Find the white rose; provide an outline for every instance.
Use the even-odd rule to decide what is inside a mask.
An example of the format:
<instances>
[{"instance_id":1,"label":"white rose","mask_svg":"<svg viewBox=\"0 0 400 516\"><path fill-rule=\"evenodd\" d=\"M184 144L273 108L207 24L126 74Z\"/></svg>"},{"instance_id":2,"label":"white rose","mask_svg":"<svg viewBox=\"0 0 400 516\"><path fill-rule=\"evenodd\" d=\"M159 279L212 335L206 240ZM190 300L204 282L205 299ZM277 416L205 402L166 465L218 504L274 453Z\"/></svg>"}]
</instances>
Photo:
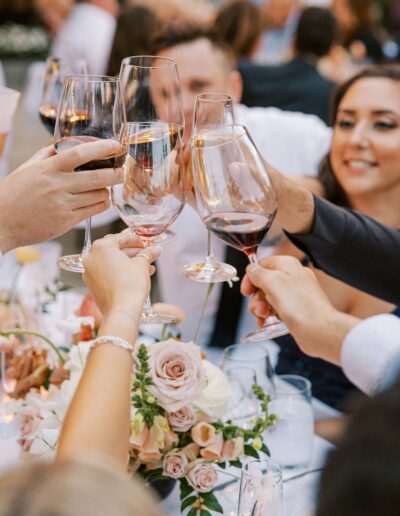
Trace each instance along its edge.
<instances>
[{"instance_id":1,"label":"white rose","mask_svg":"<svg viewBox=\"0 0 400 516\"><path fill-rule=\"evenodd\" d=\"M72 346L69 353L69 357L67 362L65 363L64 368L72 373L82 373L85 367L88 355L91 349L92 345L91 341L82 341L77 344Z\"/></svg>"},{"instance_id":2,"label":"white rose","mask_svg":"<svg viewBox=\"0 0 400 516\"><path fill-rule=\"evenodd\" d=\"M226 411L230 393L230 385L228 379L223 371L218 367L207 360L203 360L203 366L205 370L207 380L206 385L201 394L193 403L194 408L204 413L212 418L220 418Z\"/></svg>"},{"instance_id":3,"label":"white rose","mask_svg":"<svg viewBox=\"0 0 400 516\"><path fill-rule=\"evenodd\" d=\"M68 332L74 335L80 333L82 325L89 326L94 330L95 324L94 317L90 316L79 317L74 315L70 315L67 319L57 321L57 325L58 329L62 331Z\"/></svg>"}]
</instances>

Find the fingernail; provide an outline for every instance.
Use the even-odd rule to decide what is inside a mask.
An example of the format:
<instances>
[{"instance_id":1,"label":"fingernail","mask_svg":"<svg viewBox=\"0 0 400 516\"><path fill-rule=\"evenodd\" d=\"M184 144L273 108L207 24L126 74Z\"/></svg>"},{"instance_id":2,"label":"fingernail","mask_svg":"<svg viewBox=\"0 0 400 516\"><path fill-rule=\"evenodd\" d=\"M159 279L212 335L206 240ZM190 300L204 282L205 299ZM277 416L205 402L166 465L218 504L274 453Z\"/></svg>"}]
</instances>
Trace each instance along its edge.
<instances>
[{"instance_id":1,"label":"fingernail","mask_svg":"<svg viewBox=\"0 0 400 516\"><path fill-rule=\"evenodd\" d=\"M247 270L251 273L259 269L261 267L257 264L259 263L254 263L250 264L247 268Z\"/></svg>"},{"instance_id":2,"label":"fingernail","mask_svg":"<svg viewBox=\"0 0 400 516\"><path fill-rule=\"evenodd\" d=\"M155 258L159 257L162 251L162 247L158 245L152 247L152 253Z\"/></svg>"}]
</instances>

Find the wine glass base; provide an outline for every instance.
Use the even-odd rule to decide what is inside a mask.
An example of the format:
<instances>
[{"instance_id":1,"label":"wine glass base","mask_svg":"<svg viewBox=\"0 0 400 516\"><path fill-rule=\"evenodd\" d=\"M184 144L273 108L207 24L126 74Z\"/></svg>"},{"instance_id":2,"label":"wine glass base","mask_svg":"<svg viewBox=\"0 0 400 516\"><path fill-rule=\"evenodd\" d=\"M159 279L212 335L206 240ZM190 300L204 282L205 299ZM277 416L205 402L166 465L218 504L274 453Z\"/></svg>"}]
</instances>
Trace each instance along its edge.
<instances>
[{"instance_id":1,"label":"wine glass base","mask_svg":"<svg viewBox=\"0 0 400 516\"><path fill-rule=\"evenodd\" d=\"M176 317L171 315L158 313L152 313L154 312L147 314L142 314L140 322L140 324L170 324L178 322Z\"/></svg>"},{"instance_id":2,"label":"wine glass base","mask_svg":"<svg viewBox=\"0 0 400 516\"><path fill-rule=\"evenodd\" d=\"M78 273L83 273L85 271L82 259L82 255L77 254L75 255L68 255L60 257L57 262L58 266L62 269L68 271Z\"/></svg>"},{"instance_id":3,"label":"wine glass base","mask_svg":"<svg viewBox=\"0 0 400 516\"><path fill-rule=\"evenodd\" d=\"M285 323L277 319L274 321L268 322L261 328L242 337L241 337L240 341L243 343L249 343L262 342L267 340L271 340L290 333Z\"/></svg>"},{"instance_id":4,"label":"wine glass base","mask_svg":"<svg viewBox=\"0 0 400 516\"><path fill-rule=\"evenodd\" d=\"M167 245L173 243L176 239L177 238L175 233L171 230L167 230L163 233L153 241L153 245Z\"/></svg>"},{"instance_id":5,"label":"wine glass base","mask_svg":"<svg viewBox=\"0 0 400 516\"><path fill-rule=\"evenodd\" d=\"M183 272L185 276L194 281L208 283L216 283L231 280L237 276L237 272L235 268L228 264L215 261L212 266L205 263L207 262L202 262L192 263L183 267Z\"/></svg>"}]
</instances>

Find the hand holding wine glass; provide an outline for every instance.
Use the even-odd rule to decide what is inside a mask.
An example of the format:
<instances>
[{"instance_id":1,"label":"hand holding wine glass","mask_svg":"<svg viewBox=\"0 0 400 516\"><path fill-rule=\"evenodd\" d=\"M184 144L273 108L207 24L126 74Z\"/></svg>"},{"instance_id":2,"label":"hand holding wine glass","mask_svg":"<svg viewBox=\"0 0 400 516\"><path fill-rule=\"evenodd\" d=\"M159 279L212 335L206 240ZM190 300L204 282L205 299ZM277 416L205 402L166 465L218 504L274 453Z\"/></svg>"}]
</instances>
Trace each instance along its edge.
<instances>
[{"instance_id":1,"label":"hand holding wine glass","mask_svg":"<svg viewBox=\"0 0 400 516\"><path fill-rule=\"evenodd\" d=\"M257 249L273 222L278 207L270 179L264 163L246 129L240 125L232 127L212 128L199 131L192 140L193 165L193 174L198 210L207 228L227 244L240 250L247 255L251 263L255 263ZM285 325L272 315L263 328L244 337L243 341L260 341L286 334L288 331Z\"/></svg>"},{"instance_id":2,"label":"hand holding wine glass","mask_svg":"<svg viewBox=\"0 0 400 516\"><path fill-rule=\"evenodd\" d=\"M125 111L121 93L119 80L113 77L88 75L69 76L65 79L57 116L54 138L55 150L59 153L83 143L99 140L113 139L118 141L125 122ZM113 152L107 157L90 161L76 168L75 171L96 170L116 168L121 157ZM83 272L82 255L71 255L62 257L58 261L59 266L66 270L74 272ZM87 220L84 245L82 254L90 250L91 242L90 219Z\"/></svg>"}]
</instances>

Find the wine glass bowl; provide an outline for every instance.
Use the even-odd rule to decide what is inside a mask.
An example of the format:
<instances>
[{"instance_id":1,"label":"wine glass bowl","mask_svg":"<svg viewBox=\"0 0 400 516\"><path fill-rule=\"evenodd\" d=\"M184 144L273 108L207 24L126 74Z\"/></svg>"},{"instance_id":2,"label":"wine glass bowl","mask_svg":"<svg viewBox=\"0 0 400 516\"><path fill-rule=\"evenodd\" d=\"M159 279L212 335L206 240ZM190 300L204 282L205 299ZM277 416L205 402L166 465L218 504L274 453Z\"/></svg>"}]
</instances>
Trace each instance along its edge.
<instances>
[{"instance_id":1,"label":"wine glass bowl","mask_svg":"<svg viewBox=\"0 0 400 516\"><path fill-rule=\"evenodd\" d=\"M64 80L67 75L84 74L88 74L88 68L84 60L80 59L71 60L57 57L49 57L46 61L45 76L43 86L42 96L39 108L39 116L44 126L52 136L55 128L56 120L57 110L62 90Z\"/></svg>"}]
</instances>

